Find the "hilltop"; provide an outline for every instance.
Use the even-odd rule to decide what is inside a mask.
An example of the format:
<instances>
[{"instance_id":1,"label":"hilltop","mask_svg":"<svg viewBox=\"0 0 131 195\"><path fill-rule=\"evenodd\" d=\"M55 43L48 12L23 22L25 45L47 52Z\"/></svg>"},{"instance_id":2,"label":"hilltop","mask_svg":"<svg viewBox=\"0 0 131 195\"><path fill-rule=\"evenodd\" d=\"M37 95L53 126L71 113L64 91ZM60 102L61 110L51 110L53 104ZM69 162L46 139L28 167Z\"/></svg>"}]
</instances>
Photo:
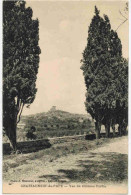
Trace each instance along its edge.
<instances>
[{"instance_id":1,"label":"hilltop","mask_svg":"<svg viewBox=\"0 0 131 195\"><path fill-rule=\"evenodd\" d=\"M37 120L42 119L53 119L55 118L61 121L69 119L82 119L82 120L90 118L85 114L80 114L70 113L65 111L59 110L52 111L50 110L51 111L39 113L30 115L24 116L21 117L21 123L26 121L26 120L30 118L39 119ZM91 121L91 118L90 119Z\"/></svg>"}]
</instances>

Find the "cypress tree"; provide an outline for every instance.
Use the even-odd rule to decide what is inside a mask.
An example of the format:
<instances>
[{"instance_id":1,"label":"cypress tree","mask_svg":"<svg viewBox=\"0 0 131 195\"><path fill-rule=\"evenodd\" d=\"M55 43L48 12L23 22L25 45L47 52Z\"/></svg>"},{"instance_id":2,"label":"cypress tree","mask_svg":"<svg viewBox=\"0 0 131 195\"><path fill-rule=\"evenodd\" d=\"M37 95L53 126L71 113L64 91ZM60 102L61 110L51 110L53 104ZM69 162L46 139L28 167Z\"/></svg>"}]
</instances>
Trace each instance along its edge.
<instances>
[{"instance_id":1,"label":"cypress tree","mask_svg":"<svg viewBox=\"0 0 131 195\"><path fill-rule=\"evenodd\" d=\"M30 7L26 8L25 1L3 1L3 124L5 132L9 139L12 147L15 151L17 149L16 140L16 132L17 124L20 120L20 118L24 105L28 106L34 101L35 97L37 91L35 82L36 82L39 64L39 59L40 49L38 44L39 38L39 23L37 19L35 20L32 19L32 15L33 13Z\"/></svg>"},{"instance_id":2,"label":"cypress tree","mask_svg":"<svg viewBox=\"0 0 131 195\"><path fill-rule=\"evenodd\" d=\"M103 19L99 14L100 14L99 10L95 6L95 15L92 20L88 32L87 45L83 53L83 59L81 60L82 64L81 68L83 71L87 92L86 95L86 101L85 103L87 111L91 114L92 118L95 119L96 138L100 138L101 123L105 125L106 135L109 138L110 130L110 126L112 123L116 123L116 110L117 98L118 96L120 101L119 93L122 91L117 92L116 89L121 82L118 76L118 72L120 73L122 58L122 47L121 42L116 32L112 30L108 16L104 15Z\"/></svg>"}]
</instances>

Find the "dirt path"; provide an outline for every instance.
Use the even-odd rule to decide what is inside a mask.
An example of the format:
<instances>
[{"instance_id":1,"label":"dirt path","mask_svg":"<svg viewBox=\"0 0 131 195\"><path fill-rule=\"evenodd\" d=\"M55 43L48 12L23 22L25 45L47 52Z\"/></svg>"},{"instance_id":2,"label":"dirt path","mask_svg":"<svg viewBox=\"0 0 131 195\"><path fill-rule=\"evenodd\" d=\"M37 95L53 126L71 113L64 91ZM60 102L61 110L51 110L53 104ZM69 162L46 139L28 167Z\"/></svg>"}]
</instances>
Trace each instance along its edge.
<instances>
[{"instance_id":1,"label":"dirt path","mask_svg":"<svg viewBox=\"0 0 131 195\"><path fill-rule=\"evenodd\" d=\"M68 184L69 183L123 183L127 183L127 179L128 145L128 137L122 137L120 138L115 138L111 143L103 144L105 145L97 148L98 149L81 152L77 154L68 154L70 155L60 157L54 160L44 161L44 155L39 159L28 160L23 164L17 167L12 168L8 171L8 175L11 180L35 180L43 182L55 182L59 183L63 182Z\"/></svg>"},{"instance_id":2,"label":"dirt path","mask_svg":"<svg viewBox=\"0 0 131 195\"><path fill-rule=\"evenodd\" d=\"M106 144L106 146L99 148L93 151L94 152L109 152L107 153L111 152L123 154L128 154L128 137L126 136L127 137L115 138L115 139L113 143Z\"/></svg>"},{"instance_id":3,"label":"dirt path","mask_svg":"<svg viewBox=\"0 0 131 195\"><path fill-rule=\"evenodd\" d=\"M61 181L68 182L104 182L118 182L123 182L127 180L127 162L128 146L128 142L127 137L123 137L121 138L116 138L113 143L109 143L104 146L89 152L82 152L76 155L72 155L72 154L65 157L62 157L58 159L53 162L48 163L44 165L42 171L38 172L37 177L37 178L46 179L57 182L63 182Z\"/></svg>"}]
</instances>

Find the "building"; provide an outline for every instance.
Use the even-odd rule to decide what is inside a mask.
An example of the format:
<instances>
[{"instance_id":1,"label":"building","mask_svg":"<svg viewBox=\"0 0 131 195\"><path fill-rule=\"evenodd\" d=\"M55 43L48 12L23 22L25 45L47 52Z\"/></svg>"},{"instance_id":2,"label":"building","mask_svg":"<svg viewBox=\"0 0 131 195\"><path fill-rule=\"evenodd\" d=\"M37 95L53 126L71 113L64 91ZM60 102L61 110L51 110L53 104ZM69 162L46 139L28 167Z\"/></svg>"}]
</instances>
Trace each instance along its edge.
<instances>
[{"instance_id":1,"label":"building","mask_svg":"<svg viewBox=\"0 0 131 195\"><path fill-rule=\"evenodd\" d=\"M50 110L51 112L56 111L56 106L52 106L52 108Z\"/></svg>"}]
</instances>

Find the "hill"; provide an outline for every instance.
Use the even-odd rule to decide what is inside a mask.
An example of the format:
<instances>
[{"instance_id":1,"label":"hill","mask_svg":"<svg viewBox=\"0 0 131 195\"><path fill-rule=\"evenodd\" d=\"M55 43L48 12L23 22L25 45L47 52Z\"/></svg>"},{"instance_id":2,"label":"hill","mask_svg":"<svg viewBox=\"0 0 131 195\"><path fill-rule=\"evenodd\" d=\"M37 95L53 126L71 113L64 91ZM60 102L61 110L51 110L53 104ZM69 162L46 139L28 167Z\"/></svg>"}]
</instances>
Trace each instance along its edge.
<instances>
[{"instance_id":1,"label":"hill","mask_svg":"<svg viewBox=\"0 0 131 195\"><path fill-rule=\"evenodd\" d=\"M36 131L35 133L37 138L37 139L41 139L51 137L59 137L71 135L79 135L89 132L87 133L91 132L91 134L94 130L94 124L91 119L88 115L81 114L77 114L71 113L65 111L53 109L49 110L51 111L26 116L22 116L21 119L20 123L18 125L17 132L17 136L18 140L26 140L26 133L30 130L32 126L35 127Z\"/></svg>"},{"instance_id":2,"label":"hill","mask_svg":"<svg viewBox=\"0 0 131 195\"><path fill-rule=\"evenodd\" d=\"M90 120L92 119L88 116L84 114L80 114L70 113L65 111L59 110L49 110L51 111L39 113L31 115L23 116L22 115L21 122L25 122L28 118L31 118L38 119L38 120L42 118L48 118L50 119L55 117L59 119L60 120L65 120L70 118L70 119L74 118L75 119L81 118L82 119L90 119Z\"/></svg>"}]
</instances>

